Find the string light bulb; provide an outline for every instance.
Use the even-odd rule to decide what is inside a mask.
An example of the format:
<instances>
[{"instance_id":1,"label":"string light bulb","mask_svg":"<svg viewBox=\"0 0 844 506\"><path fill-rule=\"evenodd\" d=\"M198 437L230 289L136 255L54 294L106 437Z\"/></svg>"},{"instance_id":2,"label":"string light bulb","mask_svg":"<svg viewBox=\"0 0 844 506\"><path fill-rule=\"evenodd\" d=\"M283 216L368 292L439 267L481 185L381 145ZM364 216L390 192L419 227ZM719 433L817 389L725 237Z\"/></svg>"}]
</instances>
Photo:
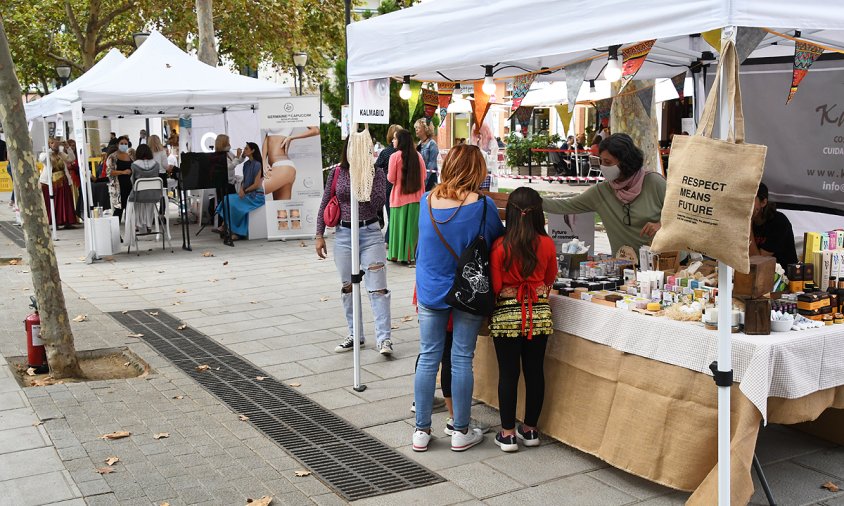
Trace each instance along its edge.
<instances>
[{"instance_id":1,"label":"string light bulb","mask_svg":"<svg viewBox=\"0 0 844 506\"><path fill-rule=\"evenodd\" d=\"M604 70L604 76L607 81L612 82L616 82L622 77L622 68L618 58L618 50L620 45L609 46L607 65Z\"/></svg>"},{"instance_id":2,"label":"string light bulb","mask_svg":"<svg viewBox=\"0 0 844 506\"><path fill-rule=\"evenodd\" d=\"M399 92L400 98L404 100L408 100L412 94L410 87L410 76L406 75L403 79L403 83Z\"/></svg>"},{"instance_id":3,"label":"string light bulb","mask_svg":"<svg viewBox=\"0 0 844 506\"><path fill-rule=\"evenodd\" d=\"M594 95L595 94L597 90L596 89L595 80L593 79L591 80L589 80L589 92Z\"/></svg>"},{"instance_id":4,"label":"string light bulb","mask_svg":"<svg viewBox=\"0 0 844 506\"><path fill-rule=\"evenodd\" d=\"M493 79L493 65L484 65L485 71L484 83L482 86L482 90L485 94L489 95L493 95L496 90L496 86Z\"/></svg>"}]
</instances>

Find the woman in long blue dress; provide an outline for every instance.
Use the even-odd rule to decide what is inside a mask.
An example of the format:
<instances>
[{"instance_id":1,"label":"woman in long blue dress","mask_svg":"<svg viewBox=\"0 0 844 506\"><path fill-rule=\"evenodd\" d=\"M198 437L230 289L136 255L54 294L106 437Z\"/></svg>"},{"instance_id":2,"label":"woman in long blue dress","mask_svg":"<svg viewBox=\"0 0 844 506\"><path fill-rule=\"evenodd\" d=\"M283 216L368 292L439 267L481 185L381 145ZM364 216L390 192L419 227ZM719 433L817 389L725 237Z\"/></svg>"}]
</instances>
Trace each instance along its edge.
<instances>
[{"instance_id":1,"label":"woman in long blue dress","mask_svg":"<svg viewBox=\"0 0 844 506\"><path fill-rule=\"evenodd\" d=\"M262 159L258 144L249 141L243 151L243 155L247 157L243 170L243 178L241 187L237 194L226 195L224 199L217 207L217 213L224 218L228 211L231 218L224 221L231 226L232 234L232 239L237 240L248 236L248 214L254 209L264 206L265 198L262 186L263 179L262 172Z\"/></svg>"}]
</instances>

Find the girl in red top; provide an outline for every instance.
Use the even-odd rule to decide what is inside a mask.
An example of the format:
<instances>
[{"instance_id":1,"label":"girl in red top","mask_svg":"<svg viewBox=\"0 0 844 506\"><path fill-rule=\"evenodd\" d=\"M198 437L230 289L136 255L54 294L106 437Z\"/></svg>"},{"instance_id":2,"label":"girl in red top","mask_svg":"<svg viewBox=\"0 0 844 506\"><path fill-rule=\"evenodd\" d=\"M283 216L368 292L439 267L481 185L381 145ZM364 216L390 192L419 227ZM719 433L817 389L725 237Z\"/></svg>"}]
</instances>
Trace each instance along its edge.
<instances>
[{"instance_id":1,"label":"girl in red top","mask_svg":"<svg viewBox=\"0 0 844 506\"><path fill-rule=\"evenodd\" d=\"M544 359L548 336L554 331L547 296L557 274L557 257L554 243L545 231L541 196L532 188L520 187L510 195L506 210L506 228L504 236L495 241L491 249L490 262L493 290L497 298L496 308L492 314L489 327L496 351L499 367L499 382L498 391L502 431L496 435L495 442L505 452L518 451L518 439L526 446L539 446L539 436L536 426L541 412L544 396ZM524 424L516 429L515 422L518 382L520 374L520 360L524 371L526 391Z\"/></svg>"}]
</instances>

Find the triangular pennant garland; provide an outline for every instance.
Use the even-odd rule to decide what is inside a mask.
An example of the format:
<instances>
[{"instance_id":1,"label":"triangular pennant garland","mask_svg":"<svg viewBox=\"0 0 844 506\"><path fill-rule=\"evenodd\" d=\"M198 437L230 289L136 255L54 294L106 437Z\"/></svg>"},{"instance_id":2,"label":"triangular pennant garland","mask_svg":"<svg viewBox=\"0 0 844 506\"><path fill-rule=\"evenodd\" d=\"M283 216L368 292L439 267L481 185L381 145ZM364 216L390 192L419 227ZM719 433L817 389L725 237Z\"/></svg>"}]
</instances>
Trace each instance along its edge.
<instances>
[{"instance_id":1,"label":"triangular pennant garland","mask_svg":"<svg viewBox=\"0 0 844 506\"><path fill-rule=\"evenodd\" d=\"M791 85L787 100L787 104L792 100L797 91L799 85L808 72L815 60L823 53L823 49L816 45L806 41L798 40L795 45L795 52L793 66L793 72Z\"/></svg>"},{"instance_id":2,"label":"triangular pennant garland","mask_svg":"<svg viewBox=\"0 0 844 506\"><path fill-rule=\"evenodd\" d=\"M609 98L600 100L593 102L596 109L597 123L599 125L604 125L604 120L609 121L611 110L613 98Z\"/></svg>"},{"instance_id":3,"label":"triangular pennant garland","mask_svg":"<svg viewBox=\"0 0 844 506\"><path fill-rule=\"evenodd\" d=\"M426 119L431 120L437 111L438 103L438 95L436 90L426 88L421 90L422 99L424 107L424 115Z\"/></svg>"},{"instance_id":4,"label":"triangular pennant garland","mask_svg":"<svg viewBox=\"0 0 844 506\"><path fill-rule=\"evenodd\" d=\"M411 92L411 96L408 100L408 104L409 118L412 119L420 98L422 83L417 81L411 81L410 86Z\"/></svg>"},{"instance_id":5,"label":"triangular pennant garland","mask_svg":"<svg viewBox=\"0 0 844 506\"><path fill-rule=\"evenodd\" d=\"M593 62L590 60L585 61L565 66L565 71L567 91L568 109L569 111L573 111L576 104L578 94L583 84L587 72Z\"/></svg>"},{"instance_id":6,"label":"triangular pennant garland","mask_svg":"<svg viewBox=\"0 0 844 506\"><path fill-rule=\"evenodd\" d=\"M721 30L720 28L701 33L701 35L705 42L707 42L716 52L720 53L721 43Z\"/></svg>"},{"instance_id":7,"label":"triangular pennant garland","mask_svg":"<svg viewBox=\"0 0 844 506\"><path fill-rule=\"evenodd\" d=\"M485 117L490 107L490 96L485 93L482 88L483 84L483 81L474 81L474 99L471 103L475 122L476 125L482 125Z\"/></svg>"},{"instance_id":8,"label":"triangular pennant garland","mask_svg":"<svg viewBox=\"0 0 844 506\"><path fill-rule=\"evenodd\" d=\"M529 91L532 84L537 74L529 74L527 75L522 75L515 77L513 84L512 97L512 102L511 111L516 111L520 106L522 101Z\"/></svg>"},{"instance_id":9,"label":"triangular pennant garland","mask_svg":"<svg viewBox=\"0 0 844 506\"><path fill-rule=\"evenodd\" d=\"M678 98L682 101L684 98L684 91L686 75L685 71L680 74L671 78L672 83L674 87L678 94Z\"/></svg>"},{"instance_id":10,"label":"triangular pennant garland","mask_svg":"<svg viewBox=\"0 0 844 506\"><path fill-rule=\"evenodd\" d=\"M521 106L514 114L518 123L523 127L525 127L529 124L534 108L533 106Z\"/></svg>"},{"instance_id":11,"label":"triangular pennant garland","mask_svg":"<svg viewBox=\"0 0 844 506\"><path fill-rule=\"evenodd\" d=\"M648 86L636 92L636 93L648 117L651 117L651 113L652 105L654 94L654 86Z\"/></svg>"},{"instance_id":12,"label":"triangular pennant garland","mask_svg":"<svg viewBox=\"0 0 844 506\"><path fill-rule=\"evenodd\" d=\"M438 102L440 121L440 127L444 126L447 113L447 109L451 101L453 91L454 87L454 83L438 83Z\"/></svg>"},{"instance_id":13,"label":"triangular pennant garland","mask_svg":"<svg viewBox=\"0 0 844 506\"><path fill-rule=\"evenodd\" d=\"M623 49L623 62L620 91L624 89L627 84L632 80L644 63L648 54L656 40L648 40Z\"/></svg>"},{"instance_id":14,"label":"triangular pennant garland","mask_svg":"<svg viewBox=\"0 0 844 506\"><path fill-rule=\"evenodd\" d=\"M768 33L763 28L749 27L739 27L736 36L736 41L735 46L739 65L741 65L758 46Z\"/></svg>"},{"instance_id":15,"label":"triangular pennant garland","mask_svg":"<svg viewBox=\"0 0 844 506\"><path fill-rule=\"evenodd\" d=\"M563 132L564 136L568 134L569 129L573 115L573 112L568 110L567 106L560 104L554 106L559 116L563 126Z\"/></svg>"}]
</instances>

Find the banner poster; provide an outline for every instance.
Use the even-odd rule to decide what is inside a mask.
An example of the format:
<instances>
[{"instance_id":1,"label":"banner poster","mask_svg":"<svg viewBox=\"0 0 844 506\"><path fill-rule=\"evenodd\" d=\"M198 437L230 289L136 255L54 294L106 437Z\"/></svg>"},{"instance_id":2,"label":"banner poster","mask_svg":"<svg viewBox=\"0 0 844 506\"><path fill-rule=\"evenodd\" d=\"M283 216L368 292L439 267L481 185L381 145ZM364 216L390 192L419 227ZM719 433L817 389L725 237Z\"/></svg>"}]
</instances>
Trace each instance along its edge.
<instances>
[{"instance_id":1,"label":"banner poster","mask_svg":"<svg viewBox=\"0 0 844 506\"><path fill-rule=\"evenodd\" d=\"M571 121L573 117L573 112L568 110L567 105L563 104L554 105L556 110L561 121L563 126L563 137L567 137L570 127Z\"/></svg>"},{"instance_id":2,"label":"banner poster","mask_svg":"<svg viewBox=\"0 0 844 506\"><path fill-rule=\"evenodd\" d=\"M654 86L648 86L636 92L637 96L639 99L648 117L651 117L652 112L652 108L654 93Z\"/></svg>"},{"instance_id":3,"label":"banner poster","mask_svg":"<svg viewBox=\"0 0 844 506\"><path fill-rule=\"evenodd\" d=\"M522 101L529 91L532 84L536 77L536 74L524 75L516 76L513 83L512 100L511 111L516 111L520 106Z\"/></svg>"},{"instance_id":4,"label":"banner poster","mask_svg":"<svg viewBox=\"0 0 844 506\"><path fill-rule=\"evenodd\" d=\"M562 215L560 214L548 214L548 233L554 242L556 252L561 261L561 266L570 271L561 273L563 277L567 277L574 273L579 267L579 265L575 266L567 265L562 260L567 260L561 249L561 245L577 239L585 243L589 249L587 255L594 255L595 249L595 213L583 213L579 214Z\"/></svg>"},{"instance_id":5,"label":"banner poster","mask_svg":"<svg viewBox=\"0 0 844 506\"><path fill-rule=\"evenodd\" d=\"M418 81L411 81L410 83L411 97L407 100L408 110L408 117L413 118L415 112L419 102L422 88L422 83Z\"/></svg>"},{"instance_id":6,"label":"banner poster","mask_svg":"<svg viewBox=\"0 0 844 506\"><path fill-rule=\"evenodd\" d=\"M440 127L444 126L448 107L451 101L453 91L454 87L454 83L438 83L437 87L438 89L438 102L440 121Z\"/></svg>"},{"instance_id":7,"label":"banner poster","mask_svg":"<svg viewBox=\"0 0 844 506\"><path fill-rule=\"evenodd\" d=\"M797 41L795 45L795 50L791 84L786 104L790 103L797 91L799 85L806 75L813 64L823 52L823 48L809 42L803 41Z\"/></svg>"},{"instance_id":8,"label":"banner poster","mask_svg":"<svg viewBox=\"0 0 844 506\"><path fill-rule=\"evenodd\" d=\"M425 88L421 90L421 95L424 107L424 116L427 120L431 121L434 115L437 111L438 103L438 95L436 90Z\"/></svg>"},{"instance_id":9,"label":"banner poster","mask_svg":"<svg viewBox=\"0 0 844 506\"><path fill-rule=\"evenodd\" d=\"M352 118L353 123L389 124L390 90L389 78L355 82L352 84L353 109Z\"/></svg>"},{"instance_id":10,"label":"banner poster","mask_svg":"<svg viewBox=\"0 0 844 506\"><path fill-rule=\"evenodd\" d=\"M277 239L314 236L316 229L316 218L323 190L321 147L319 124L319 98L315 96L297 96L278 99L259 100L259 107L261 139L259 143L264 162L264 183L266 216L268 239Z\"/></svg>"},{"instance_id":11,"label":"banner poster","mask_svg":"<svg viewBox=\"0 0 844 506\"><path fill-rule=\"evenodd\" d=\"M619 91L620 93L625 87L635 76L644 63L656 40L649 40L631 46L622 50L623 58L621 84Z\"/></svg>"},{"instance_id":12,"label":"banner poster","mask_svg":"<svg viewBox=\"0 0 844 506\"><path fill-rule=\"evenodd\" d=\"M605 120L609 121L613 99L614 98L609 98L600 100L593 102L596 109L597 123L599 125L604 125L603 121Z\"/></svg>"},{"instance_id":13,"label":"banner poster","mask_svg":"<svg viewBox=\"0 0 844 506\"><path fill-rule=\"evenodd\" d=\"M671 78L671 81L674 87L677 92L679 100L683 100L685 98L684 91L686 75L686 71L685 71Z\"/></svg>"}]
</instances>

